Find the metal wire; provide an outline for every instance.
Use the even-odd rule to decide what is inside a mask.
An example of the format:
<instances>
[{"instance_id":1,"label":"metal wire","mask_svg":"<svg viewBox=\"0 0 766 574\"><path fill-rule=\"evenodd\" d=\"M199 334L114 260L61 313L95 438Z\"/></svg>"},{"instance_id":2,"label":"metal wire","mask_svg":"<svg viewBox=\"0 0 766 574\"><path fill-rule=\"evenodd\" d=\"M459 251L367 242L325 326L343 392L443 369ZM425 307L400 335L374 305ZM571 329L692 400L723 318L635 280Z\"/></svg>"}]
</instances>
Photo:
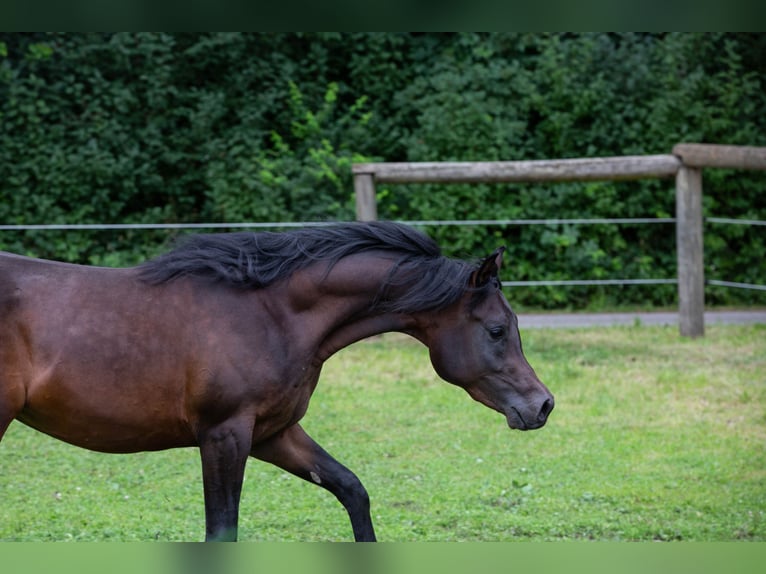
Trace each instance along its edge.
<instances>
[{"instance_id":1,"label":"metal wire","mask_svg":"<svg viewBox=\"0 0 766 574\"><path fill-rule=\"evenodd\" d=\"M114 230L137 229L182 229L291 228L328 226L336 224L336 221L315 221L313 222L222 222L184 223L83 224L0 224L0 230L14 231L35 230ZM656 218L560 218L538 219L485 219L463 220L399 220L399 222L415 226L470 226L493 225L497 226L548 225L597 225L620 224L668 224L677 222L675 217L658 217ZM717 217L707 217L705 221L709 223L766 226L766 220L755 220Z\"/></svg>"},{"instance_id":2,"label":"metal wire","mask_svg":"<svg viewBox=\"0 0 766 574\"><path fill-rule=\"evenodd\" d=\"M0 224L0 231L5 230L19 231L28 230L114 230L137 229L224 229L247 228L287 228L328 226L337 224L336 220L327 222L278 222L270 223L266 222L232 223L146 223L124 224L22 224L16 225Z\"/></svg>"},{"instance_id":3,"label":"metal wire","mask_svg":"<svg viewBox=\"0 0 766 574\"><path fill-rule=\"evenodd\" d=\"M714 280L706 280L706 283L710 285L727 287L747 289L757 290L761 290L766 291L766 285L753 284L745 283L734 282L719 280Z\"/></svg>"},{"instance_id":4,"label":"metal wire","mask_svg":"<svg viewBox=\"0 0 766 574\"><path fill-rule=\"evenodd\" d=\"M205 223L144 223L122 224L0 224L0 230L16 231L33 230L115 230L138 229L188 229L285 228L329 226L336 224L336 221L319 221L315 222L248 222L226 223L213 222ZM492 225L504 226L513 225L610 224L674 223L676 218L611 218L597 219L577 218L565 219L512 219L490 220L402 220L398 222L416 226L469 226Z\"/></svg>"},{"instance_id":5,"label":"metal wire","mask_svg":"<svg viewBox=\"0 0 766 574\"><path fill-rule=\"evenodd\" d=\"M606 279L604 280L555 280L511 281L503 281L502 286L507 287L540 286L583 286L606 285L639 285L662 284L677 284L677 279Z\"/></svg>"},{"instance_id":6,"label":"metal wire","mask_svg":"<svg viewBox=\"0 0 766 574\"><path fill-rule=\"evenodd\" d=\"M276 221L278 222L196 223L65 223L27 224L0 224L0 231L50 230L54 231L79 230L140 229L256 229L302 227L317 227L334 225L337 221ZM608 217L604 218L519 219L438 219L402 220L398 222L418 226L430 226L515 225L623 225L655 223L676 223L675 217ZM766 221L755 219L739 219L724 217L706 217L705 222L742 225L766 225Z\"/></svg>"},{"instance_id":7,"label":"metal wire","mask_svg":"<svg viewBox=\"0 0 766 574\"><path fill-rule=\"evenodd\" d=\"M728 224L750 225L759 226L766 226L766 220L755 220L732 218L712 217L708 217L704 220L709 223Z\"/></svg>"},{"instance_id":8,"label":"metal wire","mask_svg":"<svg viewBox=\"0 0 766 574\"><path fill-rule=\"evenodd\" d=\"M610 224L636 224L659 223L675 223L675 218L561 218L557 219L510 219L488 220L419 220L399 221L414 226L465 226L494 225L498 226L521 225L553 225L570 224L587 225Z\"/></svg>"}]
</instances>

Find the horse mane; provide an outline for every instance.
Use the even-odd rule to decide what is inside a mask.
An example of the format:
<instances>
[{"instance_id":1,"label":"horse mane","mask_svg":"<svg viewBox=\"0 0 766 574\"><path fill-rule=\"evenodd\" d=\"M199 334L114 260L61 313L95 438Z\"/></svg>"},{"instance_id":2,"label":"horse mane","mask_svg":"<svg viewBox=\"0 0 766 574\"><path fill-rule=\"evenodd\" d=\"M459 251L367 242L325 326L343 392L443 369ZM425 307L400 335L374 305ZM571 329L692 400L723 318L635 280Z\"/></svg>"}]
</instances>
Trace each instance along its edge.
<instances>
[{"instance_id":1,"label":"horse mane","mask_svg":"<svg viewBox=\"0 0 766 574\"><path fill-rule=\"evenodd\" d=\"M138 266L140 280L156 286L184 277L245 289L260 289L287 278L297 271L318 263L327 263L327 274L340 259L352 255L370 252L383 253L394 256L395 262L372 305L377 309L388 312L413 312L442 309L455 302L468 288L470 276L478 268L474 264L444 257L438 245L432 239L410 227L392 222L355 222L324 227L303 228L285 232L243 232L187 235L181 238L172 250Z\"/></svg>"}]
</instances>

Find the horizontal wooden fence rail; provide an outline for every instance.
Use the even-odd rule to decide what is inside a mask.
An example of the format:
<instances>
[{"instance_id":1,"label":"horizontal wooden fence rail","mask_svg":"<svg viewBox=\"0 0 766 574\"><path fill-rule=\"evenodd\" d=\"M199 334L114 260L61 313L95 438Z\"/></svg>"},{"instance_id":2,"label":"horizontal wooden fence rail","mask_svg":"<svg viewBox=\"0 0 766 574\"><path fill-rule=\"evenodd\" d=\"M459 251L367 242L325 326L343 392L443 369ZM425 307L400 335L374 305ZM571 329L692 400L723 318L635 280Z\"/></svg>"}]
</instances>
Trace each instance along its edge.
<instances>
[{"instance_id":1,"label":"horizontal wooden fence rail","mask_svg":"<svg viewBox=\"0 0 766 574\"><path fill-rule=\"evenodd\" d=\"M766 169L766 147L737 146L681 143L673 147L673 154L548 160L477 162L363 163L352 166L358 220L367 221L377 219L375 183L519 183L612 180L626 180L675 177L676 195L677 280L679 300L679 328L682 336L695 337L704 335L704 284L702 190L701 168Z\"/></svg>"},{"instance_id":2,"label":"horizontal wooden fence rail","mask_svg":"<svg viewBox=\"0 0 766 574\"><path fill-rule=\"evenodd\" d=\"M352 173L356 176L367 174L374 176L375 182L388 183L494 183L513 182L623 180L656 177L673 177L682 163L675 155L634 156L550 160L479 162L436 162L357 164L352 166Z\"/></svg>"},{"instance_id":3,"label":"horizontal wooden fence rail","mask_svg":"<svg viewBox=\"0 0 766 574\"><path fill-rule=\"evenodd\" d=\"M697 144L681 143L674 146L673 154L678 157L685 166L689 167L704 168L708 167L719 168L766 170L766 147L720 145L716 144Z\"/></svg>"}]
</instances>

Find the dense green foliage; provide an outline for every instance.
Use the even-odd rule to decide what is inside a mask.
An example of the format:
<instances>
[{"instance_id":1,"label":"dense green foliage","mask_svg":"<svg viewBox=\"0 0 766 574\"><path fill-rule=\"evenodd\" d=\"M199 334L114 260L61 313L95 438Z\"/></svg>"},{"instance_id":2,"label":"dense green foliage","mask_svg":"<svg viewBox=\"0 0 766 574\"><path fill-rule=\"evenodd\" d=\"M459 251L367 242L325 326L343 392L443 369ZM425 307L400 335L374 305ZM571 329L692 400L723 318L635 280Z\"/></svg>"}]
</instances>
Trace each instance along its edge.
<instances>
[{"instance_id":1,"label":"dense green foliage","mask_svg":"<svg viewBox=\"0 0 766 574\"><path fill-rule=\"evenodd\" d=\"M350 166L355 161L506 160L667 153L680 141L766 146L766 41L761 34L269 34L0 34L0 224L81 223L254 222L351 220L354 212ZM451 255L475 257L503 242L510 250L508 279L663 278L675 277L675 245L673 225L444 226L427 228ZM378 188L380 217L407 220L673 216L673 181L540 185L389 185ZM108 265L131 264L159 250L171 231L0 231L0 248L45 257ZM759 228L708 223L706 230L708 277L766 284L762 261L766 240ZM638 287L518 289L513 298L519 305L580 307L604 304L673 304L675 287ZM707 170L704 175L706 214L765 219L764 173ZM715 303L760 302L762 293L709 288L708 300Z\"/></svg>"}]
</instances>

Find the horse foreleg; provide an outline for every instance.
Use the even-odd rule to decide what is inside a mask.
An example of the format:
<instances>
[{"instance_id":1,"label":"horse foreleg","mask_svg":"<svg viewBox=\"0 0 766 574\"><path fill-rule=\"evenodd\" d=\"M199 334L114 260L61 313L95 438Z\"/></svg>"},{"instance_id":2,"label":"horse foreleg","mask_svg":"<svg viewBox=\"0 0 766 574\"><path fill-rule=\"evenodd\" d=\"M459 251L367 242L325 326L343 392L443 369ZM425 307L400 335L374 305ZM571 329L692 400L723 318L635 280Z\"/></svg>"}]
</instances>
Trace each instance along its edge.
<instances>
[{"instance_id":1,"label":"horse foreleg","mask_svg":"<svg viewBox=\"0 0 766 574\"><path fill-rule=\"evenodd\" d=\"M5 380L4 377L0 376L0 439L1 441L10 424L23 408L26 395L24 388L21 384L13 384Z\"/></svg>"},{"instance_id":2,"label":"horse foreleg","mask_svg":"<svg viewBox=\"0 0 766 574\"><path fill-rule=\"evenodd\" d=\"M376 541L370 514L370 504L368 494L358 478L353 472L338 462L312 439L297 423L265 442L255 445L251 453L254 457L273 464L307 481L317 484L334 494L347 511L350 519L355 541Z\"/></svg>"},{"instance_id":3,"label":"horse foreleg","mask_svg":"<svg viewBox=\"0 0 766 574\"><path fill-rule=\"evenodd\" d=\"M237 537L239 504L245 468L252 440L252 426L235 421L229 421L208 429L200 434L199 443L202 465L206 526L206 541L236 541Z\"/></svg>"}]
</instances>

